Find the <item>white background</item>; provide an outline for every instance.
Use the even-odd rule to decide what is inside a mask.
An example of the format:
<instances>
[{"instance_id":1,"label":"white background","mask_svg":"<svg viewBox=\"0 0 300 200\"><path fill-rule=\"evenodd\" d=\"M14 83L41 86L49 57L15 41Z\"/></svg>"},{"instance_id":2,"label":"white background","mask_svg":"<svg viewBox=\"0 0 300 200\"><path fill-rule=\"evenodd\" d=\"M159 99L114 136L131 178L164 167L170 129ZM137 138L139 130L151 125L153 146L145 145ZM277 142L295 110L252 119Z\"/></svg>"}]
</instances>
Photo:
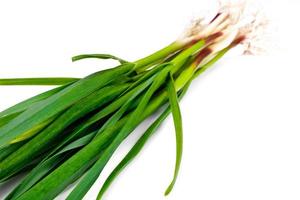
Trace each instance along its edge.
<instances>
[{"instance_id":1,"label":"white background","mask_svg":"<svg viewBox=\"0 0 300 200\"><path fill-rule=\"evenodd\" d=\"M300 199L300 84L299 45L299 15L300 3L296 0L273 1L257 4L269 18L274 28L271 32L272 42L264 56L227 56L201 77L195 81L181 104L184 127L184 152L181 171L176 185L170 196L164 198L163 193L172 177L175 157L175 143L173 125L170 116L138 157L116 180L104 198L110 200L130 199L157 200L181 200L185 199L218 200L223 199L242 200L293 200ZM216 12L218 1L184 0L147 1L135 0L122 1L112 0L108 1L92 0L58 0L46 1L34 0L20 1L13 0L7 1L1 0L0 5L0 77L70 76L81 77L100 69L113 66L114 62L94 60L71 63L70 56L83 53L110 53L131 60L140 58L170 43L180 34L191 18L202 15L204 11ZM0 111L50 87L0 87ZM138 129L120 148L85 199L95 199L99 188L110 171L139 136L142 129ZM16 181L0 187L0 200L6 195ZM56 199L64 199L67 192Z\"/></svg>"}]
</instances>

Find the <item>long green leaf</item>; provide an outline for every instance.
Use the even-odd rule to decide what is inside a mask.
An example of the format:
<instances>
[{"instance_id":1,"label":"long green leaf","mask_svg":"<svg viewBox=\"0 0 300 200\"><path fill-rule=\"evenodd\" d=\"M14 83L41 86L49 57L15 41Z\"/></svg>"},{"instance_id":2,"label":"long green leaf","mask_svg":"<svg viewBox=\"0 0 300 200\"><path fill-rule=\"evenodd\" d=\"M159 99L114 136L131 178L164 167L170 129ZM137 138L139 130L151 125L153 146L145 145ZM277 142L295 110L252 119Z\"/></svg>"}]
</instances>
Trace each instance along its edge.
<instances>
[{"instance_id":1,"label":"long green leaf","mask_svg":"<svg viewBox=\"0 0 300 200\"><path fill-rule=\"evenodd\" d=\"M21 102L1 112L0 113L0 117L2 117L16 113L21 112L27 109L32 106L36 103L49 97L55 94L60 91L66 87L68 86L66 85L64 85L50 90L37 95Z\"/></svg>"},{"instance_id":2,"label":"long green leaf","mask_svg":"<svg viewBox=\"0 0 300 200\"><path fill-rule=\"evenodd\" d=\"M81 135L85 132L93 125L106 117L110 115L120 108L127 100L133 96L137 95L144 91L152 82L152 78L149 78L148 80L143 83L122 96L118 99L111 103L94 115L83 124L77 128L76 128L74 132L72 133L67 137L55 148L54 149L52 153L56 152L59 149L63 146L71 141L75 138ZM115 116L114 114L111 118L115 120ZM101 129L102 131L105 126L104 124ZM136 101L132 103L135 104L139 101ZM109 120L105 123L107 123L111 120Z\"/></svg>"},{"instance_id":3,"label":"long green leaf","mask_svg":"<svg viewBox=\"0 0 300 200\"><path fill-rule=\"evenodd\" d=\"M131 95L128 97L134 98L134 97L139 95L145 88L146 87L152 82L150 81L147 82L149 83L145 82L143 87L137 87L134 91L133 89L134 93L131 92ZM114 122L118 120L118 119L126 110L127 109L122 109L124 110L122 112L120 108L120 112L118 112L110 118L111 119L107 121L109 122L109 121L111 122L107 124L111 126L114 127L115 127ZM99 147L97 144L97 148L100 148L100 144ZM106 129L110 127L106 127L105 130L108 130ZM123 106L123 108L126 108L124 106ZM69 166L68 169L70 169ZM68 182L67 179L66 182ZM102 136L102 133L101 134Z\"/></svg>"},{"instance_id":4,"label":"long green leaf","mask_svg":"<svg viewBox=\"0 0 300 200\"><path fill-rule=\"evenodd\" d=\"M73 190L69 195L67 198L68 200L81 199L86 193L94 182L92 177L93 177L97 176L98 170L98 161L97 161L94 166L90 169L84 177ZM111 129L114 125L122 116L126 111L127 110L131 103L136 97L139 93L135 93L135 94L131 96L123 106L110 118L98 132L98 134L102 134L105 129Z\"/></svg>"},{"instance_id":5,"label":"long green leaf","mask_svg":"<svg viewBox=\"0 0 300 200\"><path fill-rule=\"evenodd\" d=\"M47 100L37 104L30 108L6 125L0 128L0 147L8 144L10 140L12 140L21 134L37 126L53 116L58 113L62 111L73 104L77 101L87 96L96 90L108 84L117 77L123 74L130 72L133 68L135 64L125 64L118 67L111 69L98 72L91 75L78 81L59 92L48 98Z\"/></svg>"},{"instance_id":6,"label":"long green leaf","mask_svg":"<svg viewBox=\"0 0 300 200\"><path fill-rule=\"evenodd\" d=\"M7 124L8 123L17 116L23 112L15 112L17 113L13 113L9 115L3 116L5 117L0 117L0 127L1 127Z\"/></svg>"},{"instance_id":7,"label":"long green leaf","mask_svg":"<svg viewBox=\"0 0 300 200\"><path fill-rule=\"evenodd\" d=\"M22 195L20 196L18 200L30 200L33 198L41 198L45 200L52 199L67 186L70 182L70 177L83 167L84 163L91 161L95 156L99 154L99 151L104 150L100 157L104 159L109 159L110 155L107 155L107 153L112 153L111 150L112 147L108 147L103 150L103 145L108 144L116 143L114 138L113 142L109 140L117 135L124 134L119 136L119 140L131 132L128 128L133 129L143 120L150 115L160 107L167 100L165 95L154 96L156 97L150 102L148 102L152 95L160 85L164 83L165 77L160 77L160 81L156 80L156 83L151 86L144 96L139 104L139 112L134 114L136 115L134 117L132 112L121 119L120 119L116 125L111 129L107 129L96 137L87 145L50 174ZM136 124L131 124L130 127L126 127L126 126L133 122ZM128 122L131 117L131 123ZM127 129L125 133L124 126ZM141 104L142 100L144 102ZM104 153L106 151L106 156ZM167 76L167 73L164 75ZM146 104L147 106L145 110ZM162 82L159 84L157 83Z\"/></svg>"},{"instance_id":8,"label":"long green leaf","mask_svg":"<svg viewBox=\"0 0 300 200\"><path fill-rule=\"evenodd\" d=\"M21 169L28 160L33 158L37 155L47 150L54 140L60 136L59 134L66 128L78 119L88 113L94 110L107 103L112 99L116 97L128 87L127 85L107 86L95 92L89 96L81 100L72 106L62 114L53 122L46 128L35 137L23 146L0 163L0 179L2 179L9 175L16 172Z\"/></svg>"},{"instance_id":9,"label":"long green leaf","mask_svg":"<svg viewBox=\"0 0 300 200\"><path fill-rule=\"evenodd\" d=\"M44 78L18 78L4 79L0 79L0 85L62 85L71 83L79 80L79 78L74 78L56 77L46 77Z\"/></svg>"},{"instance_id":10,"label":"long green leaf","mask_svg":"<svg viewBox=\"0 0 300 200\"><path fill-rule=\"evenodd\" d=\"M90 142L92 138L96 135L96 131L93 132L71 143L55 154L46 160L43 161L32 170L30 172L22 181L5 199L6 200L14 200L29 189L40 180L47 174L53 170L65 157L65 153L66 153L72 150L77 149L85 145Z\"/></svg>"},{"instance_id":11,"label":"long green leaf","mask_svg":"<svg viewBox=\"0 0 300 200\"><path fill-rule=\"evenodd\" d=\"M30 171L30 172L22 181L5 199L6 200L13 200L18 198L18 197L29 189L43 177L47 174L64 159L64 155L60 155L49 159L46 161L42 163L41 163L36 167Z\"/></svg>"},{"instance_id":12,"label":"long green leaf","mask_svg":"<svg viewBox=\"0 0 300 200\"><path fill-rule=\"evenodd\" d=\"M99 162L101 166L101 164L98 160L95 164L88 172L85 176L70 194L67 199L78 199L82 198L94 182L94 178L97 177L98 171L99 171L98 168ZM107 126L101 128L98 133L99 135L106 128L110 128L110 126L113 126L116 121L120 118L127 109L131 102L139 93L135 93L135 94L130 96L130 97L124 105L120 108L118 112L114 114L110 120L111 120L107 125Z\"/></svg>"},{"instance_id":13,"label":"long green leaf","mask_svg":"<svg viewBox=\"0 0 300 200\"><path fill-rule=\"evenodd\" d=\"M57 195L65 188L77 178L90 166L98 159L101 154L102 149L106 147L101 144L93 140L73 156L44 178L27 191L20 196L19 196L18 200L28 200L37 199L50 200L54 199L56 195ZM101 134L101 138L110 138L110 136L116 134L126 121L126 120L122 120L110 130L106 129L104 133ZM109 139L104 142L110 143Z\"/></svg>"},{"instance_id":14,"label":"long green leaf","mask_svg":"<svg viewBox=\"0 0 300 200\"><path fill-rule=\"evenodd\" d=\"M0 162L2 162L2 160L3 160L8 156L14 152L24 144L24 140L23 142L19 142L19 143L12 144L1 149L0 150Z\"/></svg>"},{"instance_id":15,"label":"long green leaf","mask_svg":"<svg viewBox=\"0 0 300 200\"><path fill-rule=\"evenodd\" d=\"M11 144L17 143L21 141L23 141L32 137L38 133L54 121L55 118L56 120L57 115L54 116L41 123L28 131L25 132L19 135L8 143Z\"/></svg>"},{"instance_id":16,"label":"long green leaf","mask_svg":"<svg viewBox=\"0 0 300 200\"><path fill-rule=\"evenodd\" d=\"M122 128L120 132L116 137L103 152L102 156L99 159L88 172L81 181L74 189L70 194L67 199L72 200L79 200L83 198L86 193L96 180L106 164L114 152L124 139L126 137L133 131L140 121L140 117L143 113L148 103L155 92L164 82L171 67L171 66L166 68L157 76L147 92L146 92L138 106L134 111L128 120L128 122Z\"/></svg>"},{"instance_id":17,"label":"long green leaf","mask_svg":"<svg viewBox=\"0 0 300 200\"><path fill-rule=\"evenodd\" d=\"M165 109L165 110L151 125L146 131L139 139L129 152L126 155L122 160L114 169L111 174L107 178L98 194L97 199L98 200L102 199L103 196L111 184L115 179L122 171L125 167L129 165L132 160L138 155L146 143L151 137L159 127L171 111L170 107L169 107ZM184 96L188 88L190 83L188 83L182 90L182 91L179 97L179 100Z\"/></svg>"},{"instance_id":18,"label":"long green leaf","mask_svg":"<svg viewBox=\"0 0 300 200\"><path fill-rule=\"evenodd\" d=\"M178 102L176 90L174 85L174 81L172 76L171 73L169 77L170 79L167 85L167 89L169 97L170 106L172 111L173 119L175 127L176 137L176 161L173 179L168 187L165 192L165 195L168 195L172 190L175 184L179 171L182 158L183 140L182 120L181 115L179 104Z\"/></svg>"},{"instance_id":19,"label":"long green leaf","mask_svg":"<svg viewBox=\"0 0 300 200\"><path fill-rule=\"evenodd\" d=\"M80 60L89 58L104 59L111 59L119 61L121 64L128 63L128 61L125 61L125 60L118 57L114 56L110 54L81 54L83 55L79 55L72 57L72 61L74 62Z\"/></svg>"},{"instance_id":20,"label":"long green leaf","mask_svg":"<svg viewBox=\"0 0 300 200\"><path fill-rule=\"evenodd\" d=\"M97 197L97 200L100 200L105 192L111 184L113 181L121 172L137 155L142 149L145 144L148 140L158 128L171 111L168 107L155 121L140 138L133 147L112 172L106 180L101 189Z\"/></svg>"}]
</instances>

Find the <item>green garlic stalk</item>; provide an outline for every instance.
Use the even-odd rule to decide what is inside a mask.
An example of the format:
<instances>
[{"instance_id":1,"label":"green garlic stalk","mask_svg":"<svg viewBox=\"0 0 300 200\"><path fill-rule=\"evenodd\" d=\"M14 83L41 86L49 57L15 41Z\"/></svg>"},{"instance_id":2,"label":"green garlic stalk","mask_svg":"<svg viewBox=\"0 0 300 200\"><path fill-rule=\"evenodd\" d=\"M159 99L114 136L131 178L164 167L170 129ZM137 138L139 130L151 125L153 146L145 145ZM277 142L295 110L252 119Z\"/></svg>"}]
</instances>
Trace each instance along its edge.
<instances>
[{"instance_id":1,"label":"green garlic stalk","mask_svg":"<svg viewBox=\"0 0 300 200\"><path fill-rule=\"evenodd\" d=\"M142 122L154 113L164 107L164 111L149 128L112 172L100 190L97 199L101 199L111 183L142 149L145 144L168 115L172 113L175 127L176 145L176 160L173 177L164 195L169 195L175 185L180 169L180 165L183 152L183 132L179 101L183 97L192 81L219 60L232 48L247 41L248 33L245 28L239 26L240 13L228 8L222 10L208 23L196 23L175 41L155 53L133 62L108 54L87 54L75 56L72 60L76 61L88 58L107 59L113 59L119 61L120 65L114 68L97 72L84 78L64 78L0 79L0 85L29 85L33 84L50 85L62 85L62 86L31 98L16 105L0 113L0 180L5 181L29 167L31 170L22 182L7 196L7 200L53 199L69 185L81 177L81 181L74 188L67 199L73 200L82 199L97 179L112 156L128 135Z\"/></svg>"}]
</instances>

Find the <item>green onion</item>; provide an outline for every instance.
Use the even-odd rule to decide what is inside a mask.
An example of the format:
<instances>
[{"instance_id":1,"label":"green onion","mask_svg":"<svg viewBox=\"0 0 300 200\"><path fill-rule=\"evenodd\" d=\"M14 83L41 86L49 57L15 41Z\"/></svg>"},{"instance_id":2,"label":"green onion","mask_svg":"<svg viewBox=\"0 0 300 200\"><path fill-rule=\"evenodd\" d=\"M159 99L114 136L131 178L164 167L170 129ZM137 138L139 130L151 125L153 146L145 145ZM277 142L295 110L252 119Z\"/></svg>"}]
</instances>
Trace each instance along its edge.
<instances>
[{"instance_id":1,"label":"green onion","mask_svg":"<svg viewBox=\"0 0 300 200\"><path fill-rule=\"evenodd\" d=\"M228 51L245 40L246 36L240 27L232 28L237 22L230 21L231 11L219 13L207 24L196 23L186 34L162 49L146 57L133 62L129 62L111 54L84 54L73 57L72 61L92 58L117 60L120 64L116 67L100 71L83 78L32 78L0 79L0 85L61 85L56 88L40 94L0 112L0 181L4 182L24 170L28 170L27 176L12 191L5 200L27 200L38 199L49 200L53 199L72 183L81 178L67 198L71 200L82 199L98 178L104 168L120 145L133 131L136 127L150 116L164 108L164 110L159 116L149 127L123 159L110 174L100 190L97 199L101 199L115 178L139 153L168 115L172 112L175 129L176 147L176 161L173 177L165 192L167 196L174 187L180 170L183 148L183 135L182 118L178 101L184 96L192 81L223 57Z\"/></svg>"}]
</instances>

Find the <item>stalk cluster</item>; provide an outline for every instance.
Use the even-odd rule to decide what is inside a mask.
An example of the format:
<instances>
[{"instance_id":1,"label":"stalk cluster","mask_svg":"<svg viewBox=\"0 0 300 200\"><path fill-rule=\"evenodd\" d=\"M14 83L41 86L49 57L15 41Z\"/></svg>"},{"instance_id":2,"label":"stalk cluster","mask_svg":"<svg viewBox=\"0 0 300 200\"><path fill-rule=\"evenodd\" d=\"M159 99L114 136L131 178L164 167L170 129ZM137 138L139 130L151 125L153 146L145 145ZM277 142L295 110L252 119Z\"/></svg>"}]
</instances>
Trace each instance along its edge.
<instances>
[{"instance_id":1,"label":"stalk cluster","mask_svg":"<svg viewBox=\"0 0 300 200\"><path fill-rule=\"evenodd\" d=\"M12 200L53 199L69 185L81 177L82 178L69 195L67 199L73 200L82 199L96 180L111 157L122 142L140 123L159 110L163 109L159 116L149 127L116 168L112 172L99 191L98 199L101 199L103 195L117 175L121 172L140 151L145 144L168 115L172 112L175 127L176 143L176 161L173 179L164 194L168 194L174 186L180 167L180 163L182 155L183 141L181 116L178 102L185 93L193 79L197 77L221 58L226 52L247 39L247 35L243 33L238 25L239 17L229 9L223 9L208 23L197 23L181 37L166 47L146 57L134 62L130 62L108 54L93 54L81 55L73 57L73 61L89 58L114 59L119 61L120 65L110 69L100 71L83 78L44 78L22 79L1 79L0 84L5 85L61 85L56 88L45 92L22 102L0 113L0 180L3 182L26 170L28 174L6 198L6 200Z\"/></svg>"}]
</instances>

